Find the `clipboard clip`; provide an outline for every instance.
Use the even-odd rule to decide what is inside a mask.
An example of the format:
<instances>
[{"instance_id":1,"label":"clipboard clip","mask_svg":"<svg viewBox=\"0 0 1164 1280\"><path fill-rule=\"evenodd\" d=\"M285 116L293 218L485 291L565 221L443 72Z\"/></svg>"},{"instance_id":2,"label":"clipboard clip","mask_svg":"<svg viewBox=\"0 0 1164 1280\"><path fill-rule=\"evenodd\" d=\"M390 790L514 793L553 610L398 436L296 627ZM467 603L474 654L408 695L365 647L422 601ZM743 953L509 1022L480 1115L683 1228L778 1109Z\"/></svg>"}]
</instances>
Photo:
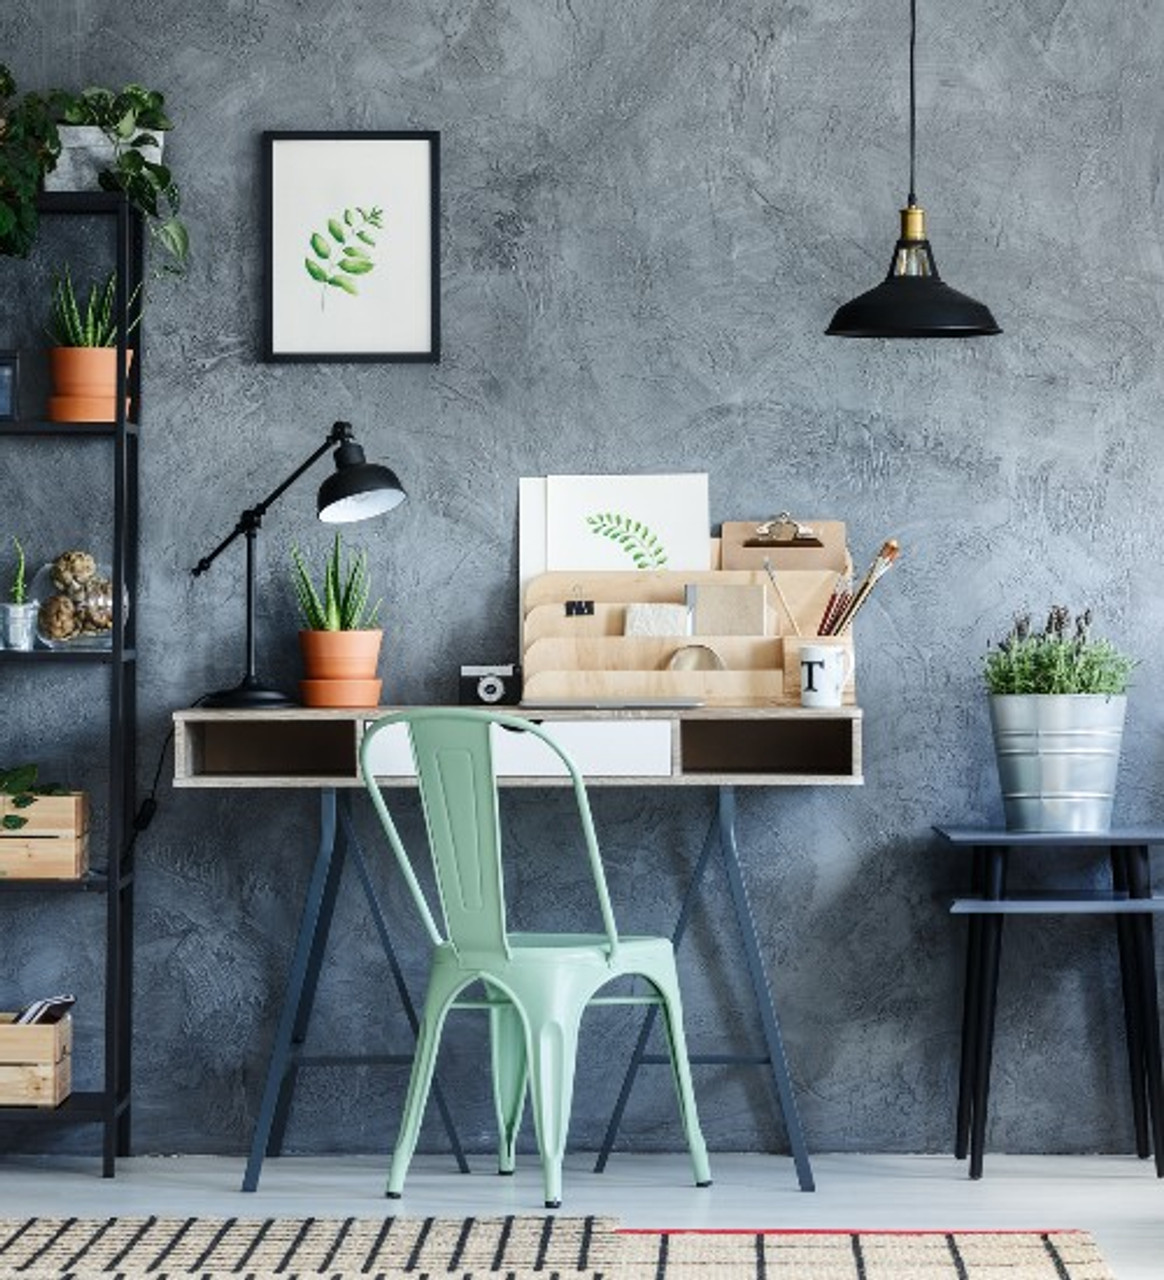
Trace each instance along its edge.
<instances>
[{"instance_id":1,"label":"clipboard clip","mask_svg":"<svg viewBox=\"0 0 1164 1280\"><path fill-rule=\"evenodd\" d=\"M818 548L824 545L811 527L793 518L789 512L785 511L773 518L757 525L752 536L742 544L747 548L784 547Z\"/></svg>"}]
</instances>

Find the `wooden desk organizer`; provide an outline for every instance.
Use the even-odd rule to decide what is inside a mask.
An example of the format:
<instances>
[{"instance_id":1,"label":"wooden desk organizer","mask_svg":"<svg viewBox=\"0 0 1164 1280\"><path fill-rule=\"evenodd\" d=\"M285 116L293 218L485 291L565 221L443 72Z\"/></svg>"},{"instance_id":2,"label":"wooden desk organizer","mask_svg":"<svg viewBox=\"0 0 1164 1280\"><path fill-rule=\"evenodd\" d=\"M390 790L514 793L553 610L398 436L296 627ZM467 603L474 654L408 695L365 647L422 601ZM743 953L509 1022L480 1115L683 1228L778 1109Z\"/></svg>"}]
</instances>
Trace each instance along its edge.
<instances>
[{"instance_id":1,"label":"wooden desk organizer","mask_svg":"<svg viewBox=\"0 0 1164 1280\"><path fill-rule=\"evenodd\" d=\"M778 578L788 609L779 601L764 570L653 571L649 572L549 572L533 578L527 587L524 605L523 697L529 701L567 701L696 698L711 706L785 706L799 704L799 649L807 643L841 647L853 654L853 636L821 637L815 633L837 580L835 570L780 570ZM623 634L628 603L684 603L686 584L763 585L779 634L768 636L627 636ZM668 670L667 665L676 650L695 643L713 648L726 665L724 670ZM567 612L567 602L593 601L593 614ZM855 704L855 683L851 676L844 690L844 704Z\"/></svg>"}]
</instances>

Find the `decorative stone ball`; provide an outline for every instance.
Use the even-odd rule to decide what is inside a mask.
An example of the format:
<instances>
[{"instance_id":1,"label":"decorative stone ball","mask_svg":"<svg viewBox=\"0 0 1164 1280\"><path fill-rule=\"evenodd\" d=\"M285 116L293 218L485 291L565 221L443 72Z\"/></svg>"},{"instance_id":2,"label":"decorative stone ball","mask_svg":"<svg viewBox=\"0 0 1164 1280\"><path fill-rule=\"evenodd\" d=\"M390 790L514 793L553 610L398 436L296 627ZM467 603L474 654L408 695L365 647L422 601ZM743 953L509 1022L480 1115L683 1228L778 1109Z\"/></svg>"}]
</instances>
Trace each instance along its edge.
<instances>
[{"instance_id":1,"label":"decorative stone ball","mask_svg":"<svg viewBox=\"0 0 1164 1280\"><path fill-rule=\"evenodd\" d=\"M39 627L42 635L52 640L68 640L81 631L81 625L74 602L65 595L54 595L46 600L40 607L38 617Z\"/></svg>"},{"instance_id":2,"label":"decorative stone ball","mask_svg":"<svg viewBox=\"0 0 1164 1280\"><path fill-rule=\"evenodd\" d=\"M75 599L83 593L84 587L96 572L96 561L90 553L77 550L65 551L52 562L51 574L54 585Z\"/></svg>"}]
</instances>

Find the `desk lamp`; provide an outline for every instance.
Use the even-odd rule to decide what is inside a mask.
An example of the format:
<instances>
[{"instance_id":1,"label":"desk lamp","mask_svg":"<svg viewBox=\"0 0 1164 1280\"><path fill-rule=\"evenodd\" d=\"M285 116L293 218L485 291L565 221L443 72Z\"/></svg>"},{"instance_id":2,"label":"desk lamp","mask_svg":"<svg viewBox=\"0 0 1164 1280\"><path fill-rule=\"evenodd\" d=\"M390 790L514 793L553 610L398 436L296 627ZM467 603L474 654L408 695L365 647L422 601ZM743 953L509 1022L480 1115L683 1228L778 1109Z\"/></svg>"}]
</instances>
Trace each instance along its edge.
<instances>
[{"instance_id":1,"label":"desk lamp","mask_svg":"<svg viewBox=\"0 0 1164 1280\"><path fill-rule=\"evenodd\" d=\"M202 699L201 705L208 707L250 709L267 709L297 705L283 693L264 685L256 676L255 612L256 542L262 519L271 505L333 446L336 471L320 485L317 502L318 519L327 523L349 523L380 515L398 506L407 495L392 469L366 461L363 448L355 441L351 423L335 422L325 441L262 501L242 512L232 532L191 570L194 577L204 574L215 560L240 534L246 537L246 669L242 681L234 688L215 692Z\"/></svg>"}]
</instances>

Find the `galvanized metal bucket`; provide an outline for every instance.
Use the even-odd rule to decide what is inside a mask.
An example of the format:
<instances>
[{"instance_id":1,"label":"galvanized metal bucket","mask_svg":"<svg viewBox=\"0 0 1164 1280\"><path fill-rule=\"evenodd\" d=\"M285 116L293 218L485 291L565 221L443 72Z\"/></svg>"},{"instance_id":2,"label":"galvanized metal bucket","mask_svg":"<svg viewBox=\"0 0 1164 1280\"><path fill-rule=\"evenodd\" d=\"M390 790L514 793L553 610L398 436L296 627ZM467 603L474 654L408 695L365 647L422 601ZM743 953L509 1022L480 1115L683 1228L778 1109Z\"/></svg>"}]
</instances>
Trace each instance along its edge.
<instances>
[{"instance_id":1,"label":"galvanized metal bucket","mask_svg":"<svg viewBox=\"0 0 1164 1280\"><path fill-rule=\"evenodd\" d=\"M1035 832L1102 832L1110 829L1112 804L1118 768L1127 697L1096 694L1058 694L1050 695L995 695L990 698L992 725L1008 830Z\"/></svg>"}]
</instances>

